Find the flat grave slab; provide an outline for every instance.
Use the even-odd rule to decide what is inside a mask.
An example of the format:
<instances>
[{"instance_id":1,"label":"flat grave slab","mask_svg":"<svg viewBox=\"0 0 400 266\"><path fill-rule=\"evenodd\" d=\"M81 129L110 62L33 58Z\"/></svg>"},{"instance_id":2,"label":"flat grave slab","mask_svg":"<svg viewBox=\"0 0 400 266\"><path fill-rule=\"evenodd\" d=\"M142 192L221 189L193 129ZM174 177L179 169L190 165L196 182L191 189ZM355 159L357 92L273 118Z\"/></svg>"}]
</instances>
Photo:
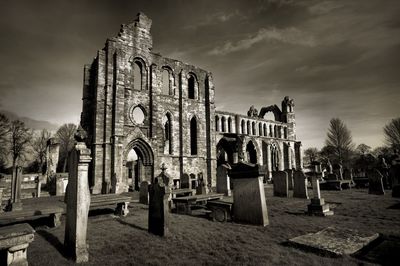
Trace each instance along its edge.
<instances>
[{"instance_id":1,"label":"flat grave slab","mask_svg":"<svg viewBox=\"0 0 400 266\"><path fill-rule=\"evenodd\" d=\"M296 237L289 240L289 244L293 246L312 251L316 252L320 254L326 254L331 256L335 256L350 255L358 251L379 237L379 233L372 233L364 234L354 230L343 228L331 227L322 230L315 233L311 233Z\"/></svg>"}]
</instances>

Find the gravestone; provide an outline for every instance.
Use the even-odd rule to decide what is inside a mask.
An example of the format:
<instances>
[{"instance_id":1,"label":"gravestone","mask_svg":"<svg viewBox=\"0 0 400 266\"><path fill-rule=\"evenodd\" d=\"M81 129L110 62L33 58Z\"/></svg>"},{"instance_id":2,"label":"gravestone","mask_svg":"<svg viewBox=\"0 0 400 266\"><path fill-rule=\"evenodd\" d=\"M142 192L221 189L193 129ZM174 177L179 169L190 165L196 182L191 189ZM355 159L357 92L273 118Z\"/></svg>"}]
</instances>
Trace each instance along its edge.
<instances>
[{"instance_id":1,"label":"gravestone","mask_svg":"<svg viewBox=\"0 0 400 266\"><path fill-rule=\"evenodd\" d=\"M333 210L332 212L329 208L329 204L326 204L324 200L321 196L320 190L319 181L316 175L316 173L314 173L312 177L313 197L311 200L311 202L308 206L308 214L311 215L324 216L333 215Z\"/></svg>"},{"instance_id":2,"label":"gravestone","mask_svg":"<svg viewBox=\"0 0 400 266\"><path fill-rule=\"evenodd\" d=\"M21 193L22 170L22 167L18 166L12 168L12 174L11 195L11 196L7 209L13 211L18 210L22 210Z\"/></svg>"},{"instance_id":3,"label":"gravestone","mask_svg":"<svg viewBox=\"0 0 400 266\"><path fill-rule=\"evenodd\" d=\"M228 172L231 168L229 164L222 164L217 167L217 178L216 183L217 189L217 193L224 193L225 196L231 196L230 179Z\"/></svg>"},{"instance_id":4,"label":"gravestone","mask_svg":"<svg viewBox=\"0 0 400 266\"><path fill-rule=\"evenodd\" d=\"M288 174L284 171L276 171L274 172L273 173L273 186L274 196L283 197L289 197L288 186Z\"/></svg>"},{"instance_id":5,"label":"gravestone","mask_svg":"<svg viewBox=\"0 0 400 266\"><path fill-rule=\"evenodd\" d=\"M386 194L385 193L384 190L383 181L383 177L381 173L376 169L372 169L367 171L368 180L369 184L369 194L382 195Z\"/></svg>"},{"instance_id":6,"label":"gravestone","mask_svg":"<svg viewBox=\"0 0 400 266\"><path fill-rule=\"evenodd\" d=\"M389 177L391 181L392 191L392 197L400 197L400 164L395 164L393 165L392 165L389 171Z\"/></svg>"},{"instance_id":7,"label":"gravestone","mask_svg":"<svg viewBox=\"0 0 400 266\"><path fill-rule=\"evenodd\" d=\"M294 182L294 170L290 169L286 169L285 172L287 173L288 177L288 188L289 190L293 190Z\"/></svg>"},{"instance_id":8,"label":"gravestone","mask_svg":"<svg viewBox=\"0 0 400 266\"><path fill-rule=\"evenodd\" d=\"M307 185L308 183L307 178L301 170L298 170L294 172L294 184L293 197L309 199L308 194Z\"/></svg>"},{"instance_id":9,"label":"gravestone","mask_svg":"<svg viewBox=\"0 0 400 266\"><path fill-rule=\"evenodd\" d=\"M333 173L334 174L327 174L325 177L326 180L333 181L338 181L339 179L337 174Z\"/></svg>"},{"instance_id":10,"label":"gravestone","mask_svg":"<svg viewBox=\"0 0 400 266\"><path fill-rule=\"evenodd\" d=\"M182 189L186 188L190 188L189 177L189 175L187 174L183 174L181 180L181 187Z\"/></svg>"},{"instance_id":11,"label":"gravestone","mask_svg":"<svg viewBox=\"0 0 400 266\"><path fill-rule=\"evenodd\" d=\"M41 183L40 176L37 176L35 180L36 184L36 197L40 197L41 193Z\"/></svg>"},{"instance_id":12,"label":"gravestone","mask_svg":"<svg viewBox=\"0 0 400 266\"><path fill-rule=\"evenodd\" d=\"M149 185L149 201L148 224L148 231L156 235L163 236L167 236L169 233L169 207L168 200L170 192L168 186L164 184L161 178L156 177L153 184Z\"/></svg>"},{"instance_id":13,"label":"gravestone","mask_svg":"<svg viewBox=\"0 0 400 266\"><path fill-rule=\"evenodd\" d=\"M264 226L269 224L264 188L263 181L263 177L265 173L261 170L260 166L251 164L242 161L232 167L231 176L233 183L233 216L235 221Z\"/></svg>"},{"instance_id":14,"label":"gravestone","mask_svg":"<svg viewBox=\"0 0 400 266\"><path fill-rule=\"evenodd\" d=\"M69 155L69 177L68 188L66 193L67 203L65 234L64 243L67 253L74 259L76 263L88 262L89 258L88 247L86 240L87 236L87 229L88 215L90 203L90 195L88 181L88 176L89 164L91 160L90 151L86 146L84 142L77 142L74 148Z\"/></svg>"},{"instance_id":15,"label":"gravestone","mask_svg":"<svg viewBox=\"0 0 400 266\"><path fill-rule=\"evenodd\" d=\"M148 205L149 203L149 185L148 181L142 181L140 184L139 201L140 203Z\"/></svg>"},{"instance_id":16,"label":"gravestone","mask_svg":"<svg viewBox=\"0 0 400 266\"><path fill-rule=\"evenodd\" d=\"M343 179L343 168L341 164L334 164L333 167L333 173L337 175L335 176L339 177L337 178L341 180Z\"/></svg>"}]
</instances>

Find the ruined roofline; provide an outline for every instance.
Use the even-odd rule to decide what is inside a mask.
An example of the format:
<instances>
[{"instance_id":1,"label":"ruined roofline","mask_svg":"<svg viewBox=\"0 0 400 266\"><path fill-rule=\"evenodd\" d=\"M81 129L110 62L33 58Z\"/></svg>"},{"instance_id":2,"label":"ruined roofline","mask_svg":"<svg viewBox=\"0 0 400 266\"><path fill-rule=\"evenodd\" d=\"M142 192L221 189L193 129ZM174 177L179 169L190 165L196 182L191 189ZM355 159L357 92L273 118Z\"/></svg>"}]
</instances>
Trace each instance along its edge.
<instances>
[{"instance_id":1,"label":"ruined roofline","mask_svg":"<svg viewBox=\"0 0 400 266\"><path fill-rule=\"evenodd\" d=\"M250 120L254 120L266 122L277 124L281 124L284 125L288 124L288 123L280 121L273 120L267 119L265 119L261 117L251 117L245 114L242 114L225 111L217 110L215 111L215 115L223 115L238 116L244 119Z\"/></svg>"}]
</instances>

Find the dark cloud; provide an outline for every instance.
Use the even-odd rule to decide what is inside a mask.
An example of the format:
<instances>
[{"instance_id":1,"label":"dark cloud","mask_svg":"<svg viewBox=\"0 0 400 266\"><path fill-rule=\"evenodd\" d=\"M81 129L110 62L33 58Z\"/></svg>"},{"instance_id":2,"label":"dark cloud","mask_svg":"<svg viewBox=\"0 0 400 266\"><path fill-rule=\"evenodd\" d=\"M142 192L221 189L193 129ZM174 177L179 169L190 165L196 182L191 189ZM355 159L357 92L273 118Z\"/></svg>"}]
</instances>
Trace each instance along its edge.
<instances>
[{"instance_id":1,"label":"dark cloud","mask_svg":"<svg viewBox=\"0 0 400 266\"><path fill-rule=\"evenodd\" d=\"M154 50L168 57L179 59L212 71L216 88L217 109L243 113L253 104L258 107L280 103L284 96L289 95L295 99L298 138L303 141L305 147L323 145L330 118L339 116L348 125L357 143L364 142L371 146L383 145L382 127L391 119L399 115L400 97L400 79L398 73L400 58L400 5L398 1L361 0L357 1L320 1L314 0L294 1L272 0L234 1L185 1L181 0L161 1L114 1L108 0L88 1L43 0L39 1L3 1L0 5L0 31L3 37L0 47L0 105L2 109L38 120L45 120L55 123L78 122L81 109L82 69L103 46L106 38L115 36L119 30L120 24L132 22L138 12L142 11L153 20L152 32L154 41Z\"/></svg>"}]
</instances>

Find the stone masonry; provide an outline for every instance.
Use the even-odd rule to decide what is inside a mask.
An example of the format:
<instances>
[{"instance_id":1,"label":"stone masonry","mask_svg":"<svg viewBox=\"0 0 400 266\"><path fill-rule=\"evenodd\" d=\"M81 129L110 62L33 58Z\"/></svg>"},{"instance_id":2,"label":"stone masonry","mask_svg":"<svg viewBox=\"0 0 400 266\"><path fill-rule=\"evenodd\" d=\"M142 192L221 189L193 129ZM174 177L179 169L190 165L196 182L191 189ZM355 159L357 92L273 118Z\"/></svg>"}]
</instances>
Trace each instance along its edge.
<instances>
[{"instance_id":1,"label":"stone masonry","mask_svg":"<svg viewBox=\"0 0 400 266\"><path fill-rule=\"evenodd\" d=\"M128 190L130 184L135 182L134 188L144 181L153 182L154 177L160 173L158 169L163 163L168 169L168 174L174 181L188 176L192 179L203 175L205 187L215 189L217 162L224 160L232 164L242 160L263 165L268 171L268 177L272 177L272 171L302 168L301 142L297 141L295 133L294 102L288 97L284 98L281 109L275 105L261 108L260 113L253 107L247 116L223 112L217 112L214 101L215 90L211 73L198 67L164 57L152 51L153 42L150 32L152 20L140 12L132 24L123 24L117 36L107 40L103 49L99 50L92 63L84 66L83 105L81 117L81 125L87 132L86 144L91 150L93 160L90 166L89 183L92 193L120 193ZM267 112L272 112L275 116L275 121L263 119Z\"/></svg>"}]
</instances>

